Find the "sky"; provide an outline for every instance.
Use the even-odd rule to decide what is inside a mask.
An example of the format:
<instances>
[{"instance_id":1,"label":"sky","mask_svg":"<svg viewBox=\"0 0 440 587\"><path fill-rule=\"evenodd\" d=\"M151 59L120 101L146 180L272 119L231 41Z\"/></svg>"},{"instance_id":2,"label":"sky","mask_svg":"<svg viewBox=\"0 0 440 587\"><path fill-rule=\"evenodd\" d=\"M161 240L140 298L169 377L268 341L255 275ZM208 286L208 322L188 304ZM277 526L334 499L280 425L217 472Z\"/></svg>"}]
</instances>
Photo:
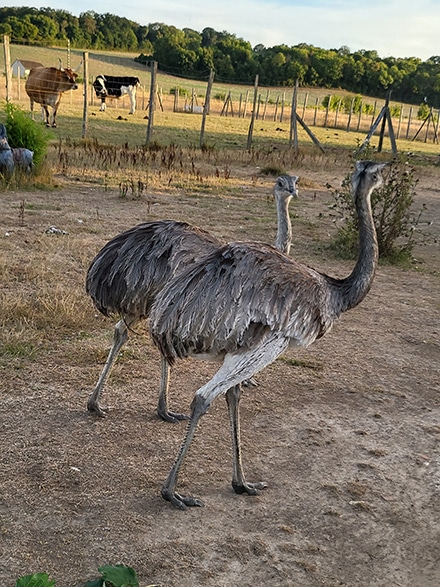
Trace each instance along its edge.
<instances>
[{"instance_id":1,"label":"sky","mask_svg":"<svg viewBox=\"0 0 440 587\"><path fill-rule=\"evenodd\" d=\"M380 57L417 57L423 60L435 55L440 55L440 0L232 0L192 0L185 2L170 0L125 0L122 4L115 0L46 0L42 3L3 0L2 6L32 6L36 8L46 7L65 10L76 16L91 10L99 14L108 13L127 18L142 25L158 22L181 29L190 28L200 32L207 27L220 31L226 31L255 45L262 44L268 47L281 44L291 46L304 43L325 49L337 49L345 45L352 52L363 49L376 50Z\"/></svg>"}]
</instances>

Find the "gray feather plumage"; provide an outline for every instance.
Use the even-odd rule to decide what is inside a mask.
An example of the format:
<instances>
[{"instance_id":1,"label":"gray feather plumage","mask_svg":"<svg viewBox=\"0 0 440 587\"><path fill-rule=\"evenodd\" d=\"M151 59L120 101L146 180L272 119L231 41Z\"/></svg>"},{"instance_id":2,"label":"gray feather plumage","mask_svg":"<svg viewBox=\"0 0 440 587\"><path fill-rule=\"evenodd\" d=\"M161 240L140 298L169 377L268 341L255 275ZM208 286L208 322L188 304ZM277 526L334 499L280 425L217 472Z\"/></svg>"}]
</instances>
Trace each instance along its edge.
<instances>
[{"instance_id":1,"label":"gray feather plumage","mask_svg":"<svg viewBox=\"0 0 440 587\"><path fill-rule=\"evenodd\" d=\"M362 252L354 269L347 278L337 279L319 272L282 254L269 245L258 243L231 243L212 252L201 262L195 263L166 284L153 307L151 317L151 332L155 342L171 365L176 359L199 354L208 354L217 357L252 347L266 331L276 332L288 339L290 345L307 346L325 333L340 314L358 304L370 289L377 260L377 245L371 219L370 201L365 192L371 192L371 186L380 183L372 178L384 165L365 161L359 162L353 178L353 188L360 219L360 234Z\"/></svg>"},{"instance_id":2,"label":"gray feather plumage","mask_svg":"<svg viewBox=\"0 0 440 587\"><path fill-rule=\"evenodd\" d=\"M230 243L207 256L202 263L195 264L181 273L163 289L153 310L151 329L154 340L169 362L194 354L211 354L219 357L226 353L252 347L265 331L276 329L283 331L292 344L306 345L316 338L322 336L329 327L333 316L319 310L327 307L326 300L328 295L323 276L306 266L288 258L269 245L258 243ZM304 316L309 316L310 320L304 320Z\"/></svg>"},{"instance_id":3,"label":"gray feather plumage","mask_svg":"<svg viewBox=\"0 0 440 587\"><path fill-rule=\"evenodd\" d=\"M103 247L92 262L87 273L86 288L95 305L104 315L117 314L122 318L115 326L113 344L94 390L88 401L88 409L101 416L105 415L106 409L101 406L99 402L105 382L119 351L128 338L128 330L141 320L148 318L154 300L165 285L169 281L179 272L221 246L221 242L207 232L183 222L165 220L153 222L143 223L116 236ZM297 195L296 183L298 178L294 176L284 175L277 178L273 190L277 204L278 220L277 244L283 251L288 252L291 240L291 230L288 208L291 198ZM163 419L174 422L186 417L182 414L176 414L168 410L167 394L169 379L169 367L162 356L161 380L159 394L158 413Z\"/></svg>"},{"instance_id":4,"label":"gray feather plumage","mask_svg":"<svg viewBox=\"0 0 440 587\"><path fill-rule=\"evenodd\" d=\"M179 267L183 266L221 245L221 242L206 231L183 222L165 220L140 224L116 236L102 248L90 265L86 280L86 291L91 297L97 309L105 315L117 314L123 317L133 317L137 320L147 318L156 295Z\"/></svg>"}]
</instances>

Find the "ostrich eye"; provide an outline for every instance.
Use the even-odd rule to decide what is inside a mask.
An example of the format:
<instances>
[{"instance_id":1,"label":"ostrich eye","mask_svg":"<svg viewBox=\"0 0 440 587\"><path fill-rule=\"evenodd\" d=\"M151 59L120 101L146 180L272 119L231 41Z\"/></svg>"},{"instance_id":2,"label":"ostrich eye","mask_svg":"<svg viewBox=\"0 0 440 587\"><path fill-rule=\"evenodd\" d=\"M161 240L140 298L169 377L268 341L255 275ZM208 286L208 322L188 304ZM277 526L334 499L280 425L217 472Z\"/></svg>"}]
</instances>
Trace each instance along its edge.
<instances>
[{"instance_id":1,"label":"ostrich eye","mask_svg":"<svg viewBox=\"0 0 440 587\"><path fill-rule=\"evenodd\" d=\"M376 181L378 179L378 175L379 174L375 173L373 175L373 180Z\"/></svg>"}]
</instances>

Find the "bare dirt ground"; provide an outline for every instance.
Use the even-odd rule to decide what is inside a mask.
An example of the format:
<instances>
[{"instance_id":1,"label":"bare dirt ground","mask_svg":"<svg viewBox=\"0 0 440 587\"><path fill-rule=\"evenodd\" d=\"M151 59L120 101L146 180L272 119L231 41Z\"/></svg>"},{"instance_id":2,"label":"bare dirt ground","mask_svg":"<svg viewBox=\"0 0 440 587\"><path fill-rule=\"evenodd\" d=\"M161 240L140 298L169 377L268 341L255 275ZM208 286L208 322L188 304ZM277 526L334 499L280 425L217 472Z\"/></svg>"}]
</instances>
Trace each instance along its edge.
<instances>
[{"instance_id":1,"label":"bare dirt ground","mask_svg":"<svg viewBox=\"0 0 440 587\"><path fill-rule=\"evenodd\" d=\"M181 476L180 490L203 499L206 507L180 512L161 499L160 491L184 434L185 424L172 425L159 420L155 413L159 375L159 357L144 328L130 338L113 371L102 398L112 407L106 419L97 419L86 411L87 396L93 388L111 342L113 323L97 315L83 290L87 265L101 246L119 231L150 218L181 218L202 226L227 239L262 239L273 243L276 210L266 198L273 180L243 178L243 192L227 197L155 194L154 201L121 199L117 190L105 191L92 185L72 184L51 192L0 194L0 235L4 296L27 291L29 305L39 309L44 298L48 316L66 315L55 328L41 329L39 346L31 356L19 358L2 353L0 380L0 586L12 587L20 575L47 571L59 587L72 587L98 576L99 565L123 563L136 569L142 587L155 584L165 587L281 586L286 587L438 587L440 580L440 261L439 249L440 197L436 176L422 176L416 204L427 204L426 218L432 219L430 244L416 248L417 266L409 270L380 265L372 291L360 306L343 316L328 335L308 349L287 353L258 375L258 388L245 390L242 402L242 437L244 465L249 480L265 480L269 487L257 497L234 494L231 487L231 450L226 405L220 398L203 419ZM344 174L338 171L322 174L306 171L300 200L291 207L295 236L291 254L320 269L339 277L349 272L353 263L337 261L322 247L334 229L325 182L339 183ZM172 370L171 407L187 412L193 393L214 372L212 364L187 361ZM32 274L33 259L46 259L44 276ZM52 224L70 233L62 236L44 234ZM76 300L69 312L63 279ZM74 316L83 312L87 319L78 326ZM24 217L19 215L22 200L28 203ZM29 337L24 319L21 340Z\"/></svg>"}]
</instances>

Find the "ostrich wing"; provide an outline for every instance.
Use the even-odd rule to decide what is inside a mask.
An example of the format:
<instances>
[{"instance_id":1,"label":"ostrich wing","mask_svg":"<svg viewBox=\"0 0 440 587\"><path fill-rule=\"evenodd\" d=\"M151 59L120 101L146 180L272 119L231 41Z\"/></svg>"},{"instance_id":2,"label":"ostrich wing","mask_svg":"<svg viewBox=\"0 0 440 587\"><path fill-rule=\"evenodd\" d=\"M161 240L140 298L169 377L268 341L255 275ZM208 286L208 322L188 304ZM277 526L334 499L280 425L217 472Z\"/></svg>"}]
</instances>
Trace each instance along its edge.
<instances>
[{"instance_id":1,"label":"ostrich wing","mask_svg":"<svg viewBox=\"0 0 440 587\"><path fill-rule=\"evenodd\" d=\"M198 258L221 244L220 242L207 232L182 222L171 221L164 221L143 223L116 236L103 247L91 264L87 275L86 288L98 309L105 315L112 313L135 316L138 320L148 317L151 306L157 293L180 265Z\"/></svg>"},{"instance_id":2,"label":"ostrich wing","mask_svg":"<svg viewBox=\"0 0 440 587\"><path fill-rule=\"evenodd\" d=\"M218 249L171 280L158 296L151 315L151 329L154 340L169 362L195 354L208 354L217 358L240 349L249 349L272 332L278 332L287 339L291 345L306 346L322 335L331 325L331 313L326 311L327 290L323 285L326 280L324 276L304 265L293 261L270 246L259 243L231 243Z\"/></svg>"}]
</instances>

